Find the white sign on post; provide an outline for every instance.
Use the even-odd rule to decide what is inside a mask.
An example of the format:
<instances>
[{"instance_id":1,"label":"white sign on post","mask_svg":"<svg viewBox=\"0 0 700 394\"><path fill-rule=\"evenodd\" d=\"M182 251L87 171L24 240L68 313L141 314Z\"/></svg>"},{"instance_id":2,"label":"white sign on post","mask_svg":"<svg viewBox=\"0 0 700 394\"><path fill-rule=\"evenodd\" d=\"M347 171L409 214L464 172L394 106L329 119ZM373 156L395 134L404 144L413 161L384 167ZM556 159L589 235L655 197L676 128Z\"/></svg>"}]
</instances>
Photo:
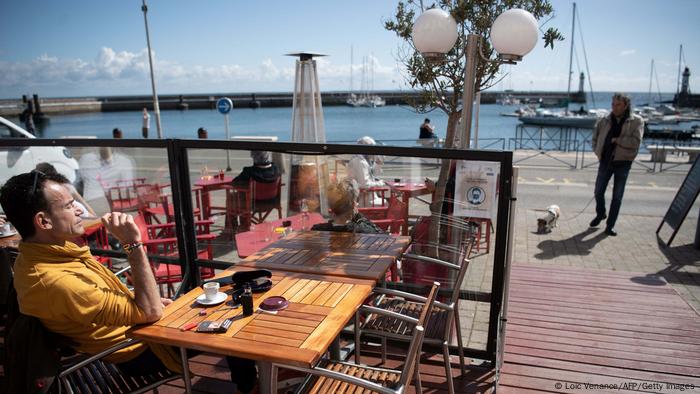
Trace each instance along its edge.
<instances>
[{"instance_id":1,"label":"white sign on post","mask_svg":"<svg viewBox=\"0 0 700 394\"><path fill-rule=\"evenodd\" d=\"M457 165L455 177L454 216L491 219L495 216L496 204L497 163L461 160Z\"/></svg>"},{"instance_id":2,"label":"white sign on post","mask_svg":"<svg viewBox=\"0 0 700 394\"><path fill-rule=\"evenodd\" d=\"M226 97L218 99L217 106L216 104L218 112L224 115L226 140L230 140L229 124L228 113L232 110L233 106L232 100ZM227 159L227 167L226 171L231 171L230 160L230 155L228 150L226 151Z\"/></svg>"}]
</instances>

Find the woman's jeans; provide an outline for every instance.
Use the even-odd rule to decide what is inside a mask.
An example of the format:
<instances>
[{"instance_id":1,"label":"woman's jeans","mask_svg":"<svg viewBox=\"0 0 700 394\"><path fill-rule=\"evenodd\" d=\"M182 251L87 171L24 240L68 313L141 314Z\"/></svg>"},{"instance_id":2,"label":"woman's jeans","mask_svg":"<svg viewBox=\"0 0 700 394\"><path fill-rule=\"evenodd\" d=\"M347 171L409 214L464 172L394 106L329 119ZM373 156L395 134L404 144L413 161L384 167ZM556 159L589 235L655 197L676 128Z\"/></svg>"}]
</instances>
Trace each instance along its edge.
<instances>
[{"instance_id":1,"label":"woman's jeans","mask_svg":"<svg viewBox=\"0 0 700 394\"><path fill-rule=\"evenodd\" d=\"M606 229L613 229L615 225L620 209L624 192L625 186L632 163L631 161L612 161L607 163L601 162L599 164L594 193L596 202L596 214L598 218L604 218L606 213L605 202L605 192L611 177L614 177L612 200L610 204L610 209L606 223Z\"/></svg>"}]
</instances>

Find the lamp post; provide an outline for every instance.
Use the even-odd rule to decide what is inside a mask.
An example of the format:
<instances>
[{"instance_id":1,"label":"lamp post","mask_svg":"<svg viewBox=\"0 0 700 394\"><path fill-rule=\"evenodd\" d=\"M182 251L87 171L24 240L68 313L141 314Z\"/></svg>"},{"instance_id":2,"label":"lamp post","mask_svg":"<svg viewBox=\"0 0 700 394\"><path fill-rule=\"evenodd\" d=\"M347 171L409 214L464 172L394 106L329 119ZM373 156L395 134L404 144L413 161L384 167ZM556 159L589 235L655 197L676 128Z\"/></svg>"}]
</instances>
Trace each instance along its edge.
<instances>
[{"instance_id":1,"label":"lamp post","mask_svg":"<svg viewBox=\"0 0 700 394\"><path fill-rule=\"evenodd\" d=\"M493 47L499 54L497 59L493 60L485 58L480 51L481 36L474 34L467 34L466 59L464 74L463 109L461 120L465 130L460 138L461 148L468 149L470 145L473 100L475 91L477 55L485 61L511 64L515 64L535 47L538 36L538 28L537 21L531 13L521 9L512 9L506 11L497 17L491 28L490 36ZM434 61L443 57L454 45L458 38L457 25L451 15L441 9L433 8L420 15L413 27L413 40L415 48L429 61Z\"/></svg>"},{"instance_id":2,"label":"lamp post","mask_svg":"<svg viewBox=\"0 0 700 394\"><path fill-rule=\"evenodd\" d=\"M144 15L144 19L147 42L148 55L150 71L153 99L154 111L155 115L158 138L161 139L163 138L161 125L159 104L158 97L156 91L154 72L149 33L148 27L147 16L147 12L148 8L146 4L146 0L142 0L142 10Z\"/></svg>"}]
</instances>

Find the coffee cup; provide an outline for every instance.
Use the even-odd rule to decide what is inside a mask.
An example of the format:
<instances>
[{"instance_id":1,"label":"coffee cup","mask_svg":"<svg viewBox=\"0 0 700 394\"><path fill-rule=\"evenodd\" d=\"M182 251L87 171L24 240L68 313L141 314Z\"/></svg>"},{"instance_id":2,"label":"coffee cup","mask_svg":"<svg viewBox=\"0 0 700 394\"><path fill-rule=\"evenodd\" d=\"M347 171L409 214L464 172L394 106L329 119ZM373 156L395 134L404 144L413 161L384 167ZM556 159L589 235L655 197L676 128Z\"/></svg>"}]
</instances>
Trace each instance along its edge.
<instances>
[{"instance_id":1,"label":"coffee cup","mask_svg":"<svg viewBox=\"0 0 700 394\"><path fill-rule=\"evenodd\" d=\"M203 285L203 287L206 300L211 301L213 301L216 297L219 291L220 284L217 282L208 282Z\"/></svg>"}]
</instances>

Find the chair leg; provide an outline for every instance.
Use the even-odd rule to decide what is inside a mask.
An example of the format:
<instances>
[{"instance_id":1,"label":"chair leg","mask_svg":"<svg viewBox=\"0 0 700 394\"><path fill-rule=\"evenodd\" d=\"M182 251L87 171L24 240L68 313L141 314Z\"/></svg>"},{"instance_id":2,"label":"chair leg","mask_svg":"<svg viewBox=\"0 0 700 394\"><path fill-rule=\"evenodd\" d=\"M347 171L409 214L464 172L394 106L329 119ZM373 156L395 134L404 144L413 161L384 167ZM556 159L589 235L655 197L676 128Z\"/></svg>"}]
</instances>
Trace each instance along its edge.
<instances>
[{"instance_id":1,"label":"chair leg","mask_svg":"<svg viewBox=\"0 0 700 394\"><path fill-rule=\"evenodd\" d=\"M420 357L416 360L414 370L415 388L416 394L422 394L422 383L420 375Z\"/></svg>"},{"instance_id":2,"label":"chair leg","mask_svg":"<svg viewBox=\"0 0 700 394\"><path fill-rule=\"evenodd\" d=\"M356 311L354 319L354 325L355 347L355 363L359 365L361 364L361 347L360 336L361 338L359 311Z\"/></svg>"},{"instance_id":3,"label":"chair leg","mask_svg":"<svg viewBox=\"0 0 700 394\"><path fill-rule=\"evenodd\" d=\"M445 368L446 376L448 387L448 394L455 394L450 360L449 349L449 345L446 340L443 344L443 353Z\"/></svg>"},{"instance_id":4,"label":"chair leg","mask_svg":"<svg viewBox=\"0 0 700 394\"><path fill-rule=\"evenodd\" d=\"M273 393L277 393L278 389L277 390L278 381L277 383L278 377L278 369L276 365L272 363L271 367L270 376L270 392Z\"/></svg>"},{"instance_id":5,"label":"chair leg","mask_svg":"<svg viewBox=\"0 0 700 394\"><path fill-rule=\"evenodd\" d=\"M387 358L387 342L386 337L382 336L381 338L382 356L382 364L386 364Z\"/></svg>"},{"instance_id":6,"label":"chair leg","mask_svg":"<svg viewBox=\"0 0 700 394\"><path fill-rule=\"evenodd\" d=\"M463 346L463 340L461 334L461 327L459 318L459 314L458 303L455 303L453 312L457 339L460 367L462 375L466 374L465 367L465 360Z\"/></svg>"}]
</instances>

